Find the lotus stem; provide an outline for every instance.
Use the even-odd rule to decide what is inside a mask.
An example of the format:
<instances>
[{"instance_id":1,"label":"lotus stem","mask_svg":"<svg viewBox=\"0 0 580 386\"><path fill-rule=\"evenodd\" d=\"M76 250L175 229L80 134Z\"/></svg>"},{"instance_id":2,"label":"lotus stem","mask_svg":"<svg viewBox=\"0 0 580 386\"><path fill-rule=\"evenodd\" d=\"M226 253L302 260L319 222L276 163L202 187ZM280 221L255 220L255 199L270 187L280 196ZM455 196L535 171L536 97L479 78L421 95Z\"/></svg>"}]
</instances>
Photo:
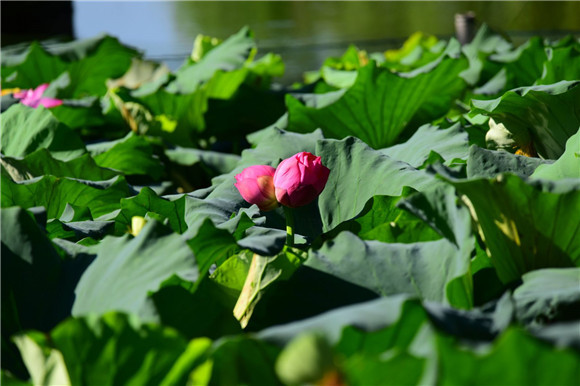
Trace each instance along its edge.
<instances>
[{"instance_id":1,"label":"lotus stem","mask_svg":"<svg viewBox=\"0 0 580 386\"><path fill-rule=\"evenodd\" d=\"M288 247L293 247L294 245L294 219L292 211L292 209L286 206L284 206L283 205L286 222L286 233L287 231L286 243Z\"/></svg>"}]
</instances>

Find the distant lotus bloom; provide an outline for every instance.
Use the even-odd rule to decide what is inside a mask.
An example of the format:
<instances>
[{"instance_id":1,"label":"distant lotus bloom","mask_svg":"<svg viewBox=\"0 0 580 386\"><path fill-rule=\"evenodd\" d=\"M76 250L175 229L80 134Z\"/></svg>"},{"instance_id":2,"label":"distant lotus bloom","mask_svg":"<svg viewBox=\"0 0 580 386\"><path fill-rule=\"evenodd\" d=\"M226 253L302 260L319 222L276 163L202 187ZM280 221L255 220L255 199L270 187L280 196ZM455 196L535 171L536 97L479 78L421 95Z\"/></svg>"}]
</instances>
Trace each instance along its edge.
<instances>
[{"instance_id":1,"label":"distant lotus bloom","mask_svg":"<svg viewBox=\"0 0 580 386\"><path fill-rule=\"evenodd\" d=\"M42 95L49 85L45 83L46 84L42 84L35 89L31 89L19 91L14 93L13 96L18 99L20 99L21 104L35 108L41 105L47 108L55 107L62 104L62 100L57 99L53 98L43 97Z\"/></svg>"},{"instance_id":2,"label":"distant lotus bloom","mask_svg":"<svg viewBox=\"0 0 580 386\"><path fill-rule=\"evenodd\" d=\"M321 157L317 157L309 152L301 152L281 162L277 168L274 177L275 194L277 199L282 205L293 208L306 205L315 199L323 190L327 182L329 176L330 170L321 163Z\"/></svg>"},{"instance_id":3,"label":"distant lotus bloom","mask_svg":"<svg viewBox=\"0 0 580 386\"><path fill-rule=\"evenodd\" d=\"M260 210L267 211L274 209L279 205L276 199L275 191L273 183L273 178L275 171L273 167L265 165L256 165L247 168L235 176L237 182L234 185L239 191L242 197L249 203L258 205Z\"/></svg>"}]
</instances>

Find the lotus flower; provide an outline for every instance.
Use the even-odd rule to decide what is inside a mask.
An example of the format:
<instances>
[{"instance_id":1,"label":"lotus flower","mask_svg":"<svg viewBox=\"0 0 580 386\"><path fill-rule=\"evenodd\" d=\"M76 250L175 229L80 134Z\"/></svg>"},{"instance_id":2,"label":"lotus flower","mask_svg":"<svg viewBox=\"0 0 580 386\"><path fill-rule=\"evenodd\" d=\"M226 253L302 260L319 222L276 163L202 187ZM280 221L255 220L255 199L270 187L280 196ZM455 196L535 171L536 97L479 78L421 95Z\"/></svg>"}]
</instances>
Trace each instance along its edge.
<instances>
[{"instance_id":1,"label":"lotus flower","mask_svg":"<svg viewBox=\"0 0 580 386\"><path fill-rule=\"evenodd\" d=\"M235 176L236 180L235 186L246 201L252 204L257 204L260 210L267 211L276 208L278 204L273 183L273 178L275 171L273 167L265 165L256 165L247 168Z\"/></svg>"},{"instance_id":2,"label":"lotus flower","mask_svg":"<svg viewBox=\"0 0 580 386\"><path fill-rule=\"evenodd\" d=\"M277 168L273 179L277 201L283 205L291 208L303 206L314 200L324 189L329 176L330 170L321 163L321 157L318 157L308 152L301 152L281 162Z\"/></svg>"},{"instance_id":3,"label":"lotus flower","mask_svg":"<svg viewBox=\"0 0 580 386\"><path fill-rule=\"evenodd\" d=\"M12 95L16 98L19 99L22 104L35 108L41 105L47 108L50 108L58 106L62 104L62 100L57 99L53 98L41 97L49 85L48 83L42 84L35 89L30 89L16 92Z\"/></svg>"}]
</instances>

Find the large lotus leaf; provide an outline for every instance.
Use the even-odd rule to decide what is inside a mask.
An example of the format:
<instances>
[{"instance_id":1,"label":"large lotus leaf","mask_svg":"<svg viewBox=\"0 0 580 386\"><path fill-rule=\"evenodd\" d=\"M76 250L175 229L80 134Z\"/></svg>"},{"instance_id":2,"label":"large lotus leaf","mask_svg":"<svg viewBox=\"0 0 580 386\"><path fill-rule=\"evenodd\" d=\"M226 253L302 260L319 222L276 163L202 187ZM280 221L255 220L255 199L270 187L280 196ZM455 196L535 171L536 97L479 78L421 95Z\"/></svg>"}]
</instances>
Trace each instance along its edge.
<instances>
[{"instance_id":1,"label":"large lotus leaf","mask_svg":"<svg viewBox=\"0 0 580 386\"><path fill-rule=\"evenodd\" d=\"M62 161L55 159L47 149L41 148L21 159L6 157L1 157L2 170L10 175L14 181L19 181L48 174L57 177L67 177L95 181L109 180L119 174L114 171L98 166L90 155L86 154L68 161Z\"/></svg>"},{"instance_id":2,"label":"large lotus leaf","mask_svg":"<svg viewBox=\"0 0 580 386\"><path fill-rule=\"evenodd\" d=\"M46 337L34 332L28 333L27 337L32 339L43 348L54 348L62 354L72 384L127 384L158 385L171 369L187 348L187 341L173 329L153 324L143 324L133 316L119 313L109 313L102 316L92 315L80 318L68 319L50 332L50 342Z\"/></svg>"},{"instance_id":3,"label":"large lotus leaf","mask_svg":"<svg viewBox=\"0 0 580 386\"><path fill-rule=\"evenodd\" d=\"M524 87L508 91L502 97L492 100L472 100L473 107L472 112L479 113L492 117L495 121L503 124L512 135L519 148L527 149L532 148L543 158L556 159L560 157L564 151L567 139L577 132L580 125L580 81L563 81L550 85Z\"/></svg>"},{"instance_id":4,"label":"large lotus leaf","mask_svg":"<svg viewBox=\"0 0 580 386\"><path fill-rule=\"evenodd\" d=\"M180 68L176 73L176 78L168 87L168 91L172 93L188 94L194 92L200 84L207 81L213 77L215 72L219 70L226 71L232 71L241 68L248 59L252 59L253 53L256 48L256 44L248 27L243 27L242 29L204 55L198 62L191 64L187 64Z\"/></svg>"},{"instance_id":5,"label":"large lotus leaf","mask_svg":"<svg viewBox=\"0 0 580 386\"><path fill-rule=\"evenodd\" d=\"M538 167L530 177L534 178L552 180L557 180L567 178L580 178L580 130L568 139L565 150L561 157L552 164L538 166Z\"/></svg>"},{"instance_id":6,"label":"large lotus leaf","mask_svg":"<svg viewBox=\"0 0 580 386\"><path fill-rule=\"evenodd\" d=\"M330 169L329 179L324 190L318 199L321 220L324 232L330 231L344 221L352 219L359 214L368 200L376 195L400 196L406 185L419 191L438 182L432 176L405 163L393 159L379 151L374 150L358 139L350 137L340 141L334 140L322 140L317 142L316 155L322 157L322 163Z\"/></svg>"},{"instance_id":7,"label":"large lotus leaf","mask_svg":"<svg viewBox=\"0 0 580 386\"><path fill-rule=\"evenodd\" d=\"M184 233L187 228L184 218L185 204L185 197L171 201L158 196L153 190L148 187L144 187L137 196L120 199L120 206L121 210L115 218L115 226L117 234L124 234L131 226L132 216L139 216L144 217L149 213L154 213L161 216L169 221L169 225L176 233Z\"/></svg>"},{"instance_id":8,"label":"large lotus leaf","mask_svg":"<svg viewBox=\"0 0 580 386\"><path fill-rule=\"evenodd\" d=\"M459 199L453 187L447 186L436 186L423 192L413 194L398 202L398 206L409 211L429 225L437 232L451 242L457 250L457 255L469 261L476 245L472 232L471 217L467 208L459 203ZM475 300L473 278L471 268L453 280L447 286L447 296L452 304L469 308L473 305Z\"/></svg>"},{"instance_id":9,"label":"large lotus leaf","mask_svg":"<svg viewBox=\"0 0 580 386\"><path fill-rule=\"evenodd\" d=\"M306 265L338 277L342 279L369 289L383 296L405 293L418 296L423 299L449 303L450 301L461 307L470 307L471 289L465 284L463 296L448 299L447 292L448 284L456 278L464 276L469 268L469 256L446 239L410 244L391 244L374 241L364 241L349 232L343 232L334 239L325 243L319 250L310 252Z\"/></svg>"},{"instance_id":10,"label":"large lotus leaf","mask_svg":"<svg viewBox=\"0 0 580 386\"><path fill-rule=\"evenodd\" d=\"M164 168L157 156L154 153L154 145L144 137L130 133L123 139L115 142L111 148L100 154L93 152L95 161L99 166L121 171L128 175L146 175L151 176L154 180L158 180L164 172Z\"/></svg>"},{"instance_id":11,"label":"large lotus leaf","mask_svg":"<svg viewBox=\"0 0 580 386\"><path fill-rule=\"evenodd\" d=\"M356 136L374 148L388 147L411 136L418 126L444 115L450 109L452 102L465 88L465 82L458 74L467 67L466 59L456 59L443 55L440 60L408 74L395 74L384 68L379 68L372 62L359 70L355 84L336 102L321 108L307 107L291 96L287 96L286 101L289 113L289 131L310 132L320 127L326 136L340 139L351 135Z\"/></svg>"},{"instance_id":12,"label":"large lotus leaf","mask_svg":"<svg viewBox=\"0 0 580 386\"><path fill-rule=\"evenodd\" d=\"M185 241L177 234L173 233L156 221L152 220L147 223L136 238L126 235L119 238L107 237L99 244L97 256L95 260L83 275L75 291L76 297L72 312L76 316L93 313L102 314L114 310L140 314L144 319L155 319L147 299L149 291L156 291L164 281L173 275L177 275L186 280L193 282L199 278L199 272L195 257Z\"/></svg>"},{"instance_id":13,"label":"large lotus leaf","mask_svg":"<svg viewBox=\"0 0 580 386\"><path fill-rule=\"evenodd\" d=\"M464 160L467 156L469 147L468 136L460 124L457 123L446 129L440 127L428 124L421 126L410 139L404 143L389 147L380 151L394 159L408 163L412 166L417 168L424 164L432 152L437 152L445 161L451 161L456 158Z\"/></svg>"},{"instance_id":14,"label":"large lotus leaf","mask_svg":"<svg viewBox=\"0 0 580 386\"><path fill-rule=\"evenodd\" d=\"M429 225L442 236L446 238L459 248L463 248L467 244L471 246L467 248L471 251L472 246L471 237L471 221L468 209L464 206L458 203L458 199L455 191L451 186L439 185L428 189L423 192L413 194L401 200L398 204L398 206L405 209L419 218Z\"/></svg>"},{"instance_id":15,"label":"large lotus leaf","mask_svg":"<svg viewBox=\"0 0 580 386\"><path fill-rule=\"evenodd\" d=\"M438 383L445 385L451 385L473 383L484 385L490 384L541 385L549 384L570 385L575 384L580 376L580 362L578 353L570 350L561 350L553 348L514 327L505 331L489 349L482 353L475 353L453 345L451 339L442 337L438 339L438 353L440 358L438 368Z\"/></svg>"},{"instance_id":16,"label":"large lotus leaf","mask_svg":"<svg viewBox=\"0 0 580 386\"><path fill-rule=\"evenodd\" d=\"M226 334L232 334L240 331L240 326L232 313L233 303L223 300L219 287L213 280L204 280L211 268L218 266L218 270L224 265L224 261L239 249L234 238L229 232L216 228L210 220L206 219L194 237L186 242L194 253L199 272L199 279L194 283L182 279L175 275L161 284L161 288L150 297L155 306L155 312L163 324L176 328L190 338L202 336L217 338Z\"/></svg>"},{"instance_id":17,"label":"large lotus leaf","mask_svg":"<svg viewBox=\"0 0 580 386\"><path fill-rule=\"evenodd\" d=\"M429 241L436 240L440 237L428 224L396 206L401 197L381 196L375 196L368 201L363 210L355 219L344 222L328 234L323 236L326 239L330 238L342 231L347 230L355 234L363 240L375 240L387 243L412 243L422 241Z\"/></svg>"},{"instance_id":18,"label":"large lotus leaf","mask_svg":"<svg viewBox=\"0 0 580 386\"><path fill-rule=\"evenodd\" d=\"M109 180L98 182L56 177L47 175L18 183L13 182L9 177L2 175L2 207L19 206L26 208L41 206L46 207L48 219L59 218L65 209L66 205L70 204L81 207L87 207L95 218L119 208L119 200L129 195L129 188L123 177L119 176Z\"/></svg>"},{"instance_id":19,"label":"large lotus leaf","mask_svg":"<svg viewBox=\"0 0 580 386\"><path fill-rule=\"evenodd\" d=\"M510 173L517 174L523 177L528 177L533 174L536 169L541 165L549 164L551 162L538 158L512 154L506 151L502 151L486 150L474 145L469 150L469 155L467 161L467 168L466 170L468 178L492 178L502 173Z\"/></svg>"},{"instance_id":20,"label":"large lotus leaf","mask_svg":"<svg viewBox=\"0 0 580 386\"><path fill-rule=\"evenodd\" d=\"M520 322L530 326L553 324L561 321L578 320L578 308L580 304L580 268L564 268L560 269L544 269L527 273L522 276L523 284L516 288L513 295L517 317Z\"/></svg>"},{"instance_id":21,"label":"large lotus leaf","mask_svg":"<svg viewBox=\"0 0 580 386\"><path fill-rule=\"evenodd\" d=\"M511 81L506 87L509 89L517 87L527 86L531 86L541 77L544 63L547 59L544 41L539 37L533 37L524 44L515 49L495 54L490 56L489 60L497 63L503 68L505 68Z\"/></svg>"},{"instance_id":22,"label":"large lotus leaf","mask_svg":"<svg viewBox=\"0 0 580 386\"><path fill-rule=\"evenodd\" d=\"M319 315L287 324L272 326L253 335L258 339L281 346L285 345L305 331L317 332L333 345L337 344L341 339L344 327L352 325L363 331L374 331L396 322L402 314L403 305L410 296L404 295L376 299L366 302L335 309Z\"/></svg>"},{"instance_id":23,"label":"large lotus leaf","mask_svg":"<svg viewBox=\"0 0 580 386\"><path fill-rule=\"evenodd\" d=\"M94 39L80 40L62 45L54 49L52 53L47 51L38 43L32 43L26 51L3 55L2 64L2 79L3 87L33 88L43 83L50 83L67 70L70 75L70 86L58 96L76 99L92 95L104 95L106 91L106 79L119 77L127 71L131 63L131 58L138 55L137 51L123 45L115 38L106 35Z\"/></svg>"},{"instance_id":24,"label":"large lotus leaf","mask_svg":"<svg viewBox=\"0 0 580 386\"><path fill-rule=\"evenodd\" d=\"M566 80L571 81L580 79L580 43L577 41L573 41L572 45L556 48L546 48L548 60L544 64L542 77L535 84L548 84L555 83L562 80Z\"/></svg>"},{"instance_id":25,"label":"large lotus leaf","mask_svg":"<svg viewBox=\"0 0 580 386\"><path fill-rule=\"evenodd\" d=\"M54 158L65 161L79 157L86 152L85 147L79 136L57 120L49 111L43 107L33 108L18 104L10 107L6 112L2 113L1 128L1 151L3 155L13 157L23 157L39 149L48 149Z\"/></svg>"},{"instance_id":26,"label":"large lotus leaf","mask_svg":"<svg viewBox=\"0 0 580 386\"><path fill-rule=\"evenodd\" d=\"M461 193L467 196L472 207L472 214L479 224L481 234L498 275L502 282L507 283L517 280L526 272L537 269L576 266L580 265L580 240L577 236L580 226L577 220L577 214L580 209L580 184L575 180L566 180L550 182L544 181L527 181L516 175L507 174L491 179L453 180L449 181Z\"/></svg>"}]
</instances>

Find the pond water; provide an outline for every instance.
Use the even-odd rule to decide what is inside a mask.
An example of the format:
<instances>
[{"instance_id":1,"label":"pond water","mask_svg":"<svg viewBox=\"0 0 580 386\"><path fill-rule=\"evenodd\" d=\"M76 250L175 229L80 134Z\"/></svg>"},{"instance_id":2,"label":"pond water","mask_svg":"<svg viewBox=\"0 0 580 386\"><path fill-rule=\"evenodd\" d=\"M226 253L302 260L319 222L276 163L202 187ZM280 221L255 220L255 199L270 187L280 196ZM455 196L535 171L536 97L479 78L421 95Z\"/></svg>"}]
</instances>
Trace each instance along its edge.
<instances>
[{"instance_id":1,"label":"pond water","mask_svg":"<svg viewBox=\"0 0 580 386\"><path fill-rule=\"evenodd\" d=\"M479 22L485 22L497 31L504 32L518 45L535 34L556 38L572 33L576 35L580 34L580 2L490 2L486 1L458 2L453 1L431 2L349 2L272 1L264 2L204 2L192 1L102 2L74 1L74 30L77 38L93 37L103 31L117 37L123 42L143 50L148 58L164 62L172 69L177 68L189 54L195 37L200 33L225 39L246 24L253 30L259 47L259 55L271 52L280 54L286 64L286 73L281 82L286 83L298 80L304 71L318 68L327 56L340 56L350 43L371 52L399 47L408 36L417 31L435 35L440 38L448 38L454 35L454 14L474 11Z\"/></svg>"}]
</instances>

